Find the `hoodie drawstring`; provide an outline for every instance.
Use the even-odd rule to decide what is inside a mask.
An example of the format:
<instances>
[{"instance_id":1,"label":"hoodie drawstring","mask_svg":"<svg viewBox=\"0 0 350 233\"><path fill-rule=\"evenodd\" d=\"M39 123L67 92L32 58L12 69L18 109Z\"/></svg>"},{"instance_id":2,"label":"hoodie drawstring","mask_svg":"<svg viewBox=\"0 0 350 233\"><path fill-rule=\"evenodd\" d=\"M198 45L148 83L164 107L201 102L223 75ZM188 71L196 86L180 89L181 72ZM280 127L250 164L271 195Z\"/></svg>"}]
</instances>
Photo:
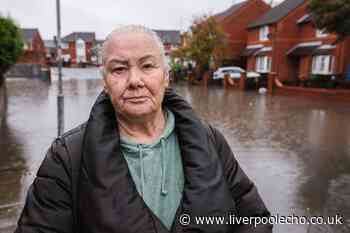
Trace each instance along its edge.
<instances>
[{"instance_id":1,"label":"hoodie drawstring","mask_svg":"<svg viewBox=\"0 0 350 233\"><path fill-rule=\"evenodd\" d=\"M143 196L144 184L145 183L144 178L144 171L143 156L143 149L141 145L138 145L139 153L140 166L141 172L141 196Z\"/></svg>"},{"instance_id":2,"label":"hoodie drawstring","mask_svg":"<svg viewBox=\"0 0 350 233\"><path fill-rule=\"evenodd\" d=\"M165 139L163 138L161 138L161 155L162 171L162 175L161 190L161 194L163 195L167 195L168 191L166 189L166 160L165 155L166 157L165 148Z\"/></svg>"},{"instance_id":3,"label":"hoodie drawstring","mask_svg":"<svg viewBox=\"0 0 350 233\"><path fill-rule=\"evenodd\" d=\"M162 169L161 188L161 193L162 195L166 195L168 194L168 190L166 188L166 160L165 155L166 157L165 148L165 139L163 138L160 139L161 145L161 163ZM144 171L143 152L143 147L140 145L138 145L139 157L140 164L141 182L141 188L140 192L142 197L144 194L144 188L145 182Z\"/></svg>"}]
</instances>

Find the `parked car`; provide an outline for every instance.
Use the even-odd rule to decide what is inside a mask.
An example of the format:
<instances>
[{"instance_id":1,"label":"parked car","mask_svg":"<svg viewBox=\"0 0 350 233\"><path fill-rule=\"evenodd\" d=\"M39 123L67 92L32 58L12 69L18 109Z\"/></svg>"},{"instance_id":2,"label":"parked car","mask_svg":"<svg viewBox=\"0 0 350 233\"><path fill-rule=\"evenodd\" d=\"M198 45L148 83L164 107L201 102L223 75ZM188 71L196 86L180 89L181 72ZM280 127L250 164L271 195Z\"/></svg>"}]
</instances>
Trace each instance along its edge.
<instances>
[{"instance_id":1,"label":"parked car","mask_svg":"<svg viewBox=\"0 0 350 233\"><path fill-rule=\"evenodd\" d=\"M240 78L242 73L246 73L246 77L249 78L256 78L260 77L260 74L255 72L249 71L247 72L243 69L239 67L235 66L230 66L232 67L221 67L216 70L213 74L213 79L215 80L220 79L224 79L224 75L227 74L229 74L231 79L238 79Z\"/></svg>"}]
</instances>

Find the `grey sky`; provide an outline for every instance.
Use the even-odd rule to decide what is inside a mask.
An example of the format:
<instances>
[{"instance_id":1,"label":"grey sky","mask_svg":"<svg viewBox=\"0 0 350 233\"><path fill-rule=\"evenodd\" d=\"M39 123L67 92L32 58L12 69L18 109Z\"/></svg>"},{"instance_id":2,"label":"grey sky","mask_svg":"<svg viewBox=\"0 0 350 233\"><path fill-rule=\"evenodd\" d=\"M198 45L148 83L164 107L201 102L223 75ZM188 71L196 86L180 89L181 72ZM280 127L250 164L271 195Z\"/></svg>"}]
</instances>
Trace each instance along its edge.
<instances>
[{"instance_id":1,"label":"grey sky","mask_svg":"<svg viewBox=\"0 0 350 233\"><path fill-rule=\"evenodd\" d=\"M219 0L215 1L211 0L194 0L190 1L182 0L173 1L157 0L148 1L142 0L61 0L61 10L62 32L63 36L73 31L91 31L96 33L98 39L102 39L115 27L119 24L142 24L154 29L170 29L183 30L188 28L194 16L198 16L207 13L216 13L224 10L231 6L233 2L240 2L243 0ZM28 28L39 28L41 34L44 39L51 39L56 33L56 0L0 0L0 13L3 15L11 15L21 27ZM275 0L276 3L282 0ZM271 0L265 0L267 3Z\"/></svg>"}]
</instances>

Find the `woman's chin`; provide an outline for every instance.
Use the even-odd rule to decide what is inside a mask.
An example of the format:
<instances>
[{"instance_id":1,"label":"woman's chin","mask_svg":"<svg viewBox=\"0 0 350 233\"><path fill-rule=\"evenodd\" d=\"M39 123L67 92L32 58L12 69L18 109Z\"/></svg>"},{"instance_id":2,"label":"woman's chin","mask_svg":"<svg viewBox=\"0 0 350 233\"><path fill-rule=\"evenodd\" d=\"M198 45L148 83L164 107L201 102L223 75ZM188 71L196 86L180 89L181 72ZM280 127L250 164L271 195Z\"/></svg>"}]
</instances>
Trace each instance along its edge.
<instances>
[{"instance_id":1,"label":"woman's chin","mask_svg":"<svg viewBox=\"0 0 350 233\"><path fill-rule=\"evenodd\" d=\"M155 114L156 111L150 106L148 105L150 104L129 104L128 108L126 109L125 110L126 115L131 118L140 118L145 117L150 115Z\"/></svg>"}]
</instances>

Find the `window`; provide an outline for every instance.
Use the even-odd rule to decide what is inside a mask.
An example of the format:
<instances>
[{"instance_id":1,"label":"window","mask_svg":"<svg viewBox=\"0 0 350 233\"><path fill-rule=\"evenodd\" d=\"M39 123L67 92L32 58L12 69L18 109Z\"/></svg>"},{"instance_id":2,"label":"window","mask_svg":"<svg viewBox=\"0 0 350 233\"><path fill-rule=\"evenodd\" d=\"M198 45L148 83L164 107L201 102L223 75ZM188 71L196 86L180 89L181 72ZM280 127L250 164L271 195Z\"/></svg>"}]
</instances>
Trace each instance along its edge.
<instances>
[{"instance_id":1,"label":"window","mask_svg":"<svg viewBox=\"0 0 350 233\"><path fill-rule=\"evenodd\" d=\"M269 39L268 37L269 33L269 28L268 26L264 26L260 28L259 33L259 38L261 41L265 41Z\"/></svg>"},{"instance_id":2,"label":"window","mask_svg":"<svg viewBox=\"0 0 350 233\"><path fill-rule=\"evenodd\" d=\"M334 59L332 56L328 55L318 55L320 56L315 56L313 57L312 66L312 74L318 74L325 75L332 74L333 70L333 67Z\"/></svg>"},{"instance_id":3,"label":"window","mask_svg":"<svg viewBox=\"0 0 350 233\"><path fill-rule=\"evenodd\" d=\"M256 71L262 73L266 73L270 72L271 68L271 57L265 56L258 56L256 59Z\"/></svg>"},{"instance_id":4,"label":"window","mask_svg":"<svg viewBox=\"0 0 350 233\"><path fill-rule=\"evenodd\" d=\"M64 49L68 49L69 47L68 43L61 42L61 48Z\"/></svg>"},{"instance_id":5,"label":"window","mask_svg":"<svg viewBox=\"0 0 350 233\"><path fill-rule=\"evenodd\" d=\"M325 37L329 34L323 29L316 29L316 37L320 38L321 37Z\"/></svg>"}]
</instances>

